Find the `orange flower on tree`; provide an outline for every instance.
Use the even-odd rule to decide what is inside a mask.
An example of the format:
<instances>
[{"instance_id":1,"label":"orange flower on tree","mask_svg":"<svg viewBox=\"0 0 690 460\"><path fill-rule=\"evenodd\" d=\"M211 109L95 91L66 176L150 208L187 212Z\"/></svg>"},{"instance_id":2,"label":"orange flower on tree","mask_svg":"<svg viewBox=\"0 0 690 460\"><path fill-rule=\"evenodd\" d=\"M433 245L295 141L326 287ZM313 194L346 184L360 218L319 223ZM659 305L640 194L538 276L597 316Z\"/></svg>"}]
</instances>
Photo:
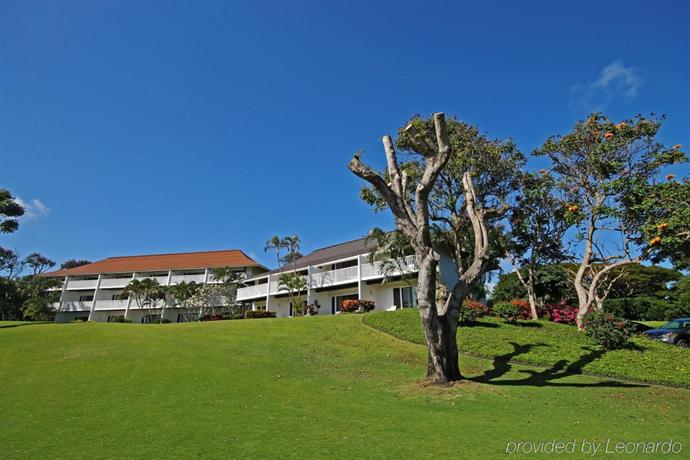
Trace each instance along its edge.
<instances>
[{"instance_id":1,"label":"orange flower on tree","mask_svg":"<svg viewBox=\"0 0 690 460\"><path fill-rule=\"evenodd\" d=\"M577 204L573 204L566 209L571 212L577 212L579 210L579 206Z\"/></svg>"},{"instance_id":2,"label":"orange flower on tree","mask_svg":"<svg viewBox=\"0 0 690 460\"><path fill-rule=\"evenodd\" d=\"M615 124L616 129L620 129L619 130L624 128L628 125L625 122L621 122L616 125Z\"/></svg>"},{"instance_id":3,"label":"orange flower on tree","mask_svg":"<svg viewBox=\"0 0 690 460\"><path fill-rule=\"evenodd\" d=\"M668 224L666 223L661 223L657 225L657 228L660 230L666 230L664 229L668 228Z\"/></svg>"},{"instance_id":4,"label":"orange flower on tree","mask_svg":"<svg viewBox=\"0 0 690 460\"><path fill-rule=\"evenodd\" d=\"M650 245L648 246L653 246L657 245L661 242L661 238L658 236L655 237L649 240L648 244Z\"/></svg>"},{"instance_id":5,"label":"orange flower on tree","mask_svg":"<svg viewBox=\"0 0 690 460\"><path fill-rule=\"evenodd\" d=\"M673 149L679 150L678 149L682 148L682 145L680 144L675 144L673 147Z\"/></svg>"},{"instance_id":6,"label":"orange flower on tree","mask_svg":"<svg viewBox=\"0 0 690 460\"><path fill-rule=\"evenodd\" d=\"M673 180L675 178L675 174L668 174L667 176L666 174L666 179L669 180Z\"/></svg>"},{"instance_id":7,"label":"orange flower on tree","mask_svg":"<svg viewBox=\"0 0 690 460\"><path fill-rule=\"evenodd\" d=\"M609 139L613 137L613 133L609 132L608 132L603 136L607 139Z\"/></svg>"}]
</instances>

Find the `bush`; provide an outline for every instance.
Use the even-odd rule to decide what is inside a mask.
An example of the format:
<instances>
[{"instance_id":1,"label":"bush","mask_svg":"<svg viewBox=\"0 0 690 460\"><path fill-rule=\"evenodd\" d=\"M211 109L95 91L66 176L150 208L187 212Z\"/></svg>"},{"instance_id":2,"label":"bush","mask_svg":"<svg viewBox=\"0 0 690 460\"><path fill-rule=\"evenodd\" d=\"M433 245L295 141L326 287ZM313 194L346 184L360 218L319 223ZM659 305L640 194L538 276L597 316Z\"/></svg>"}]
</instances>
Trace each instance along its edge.
<instances>
[{"instance_id":1,"label":"bush","mask_svg":"<svg viewBox=\"0 0 690 460\"><path fill-rule=\"evenodd\" d=\"M368 312L374 310L375 306L374 302L366 300L344 300L341 304L341 311L346 313L361 312Z\"/></svg>"},{"instance_id":2,"label":"bush","mask_svg":"<svg viewBox=\"0 0 690 460\"><path fill-rule=\"evenodd\" d=\"M550 321L563 324L569 324L573 325L576 324L576 318L578 310L578 307L573 306L569 306L565 300L564 300L556 304L546 305L544 308L544 314Z\"/></svg>"},{"instance_id":3,"label":"bush","mask_svg":"<svg viewBox=\"0 0 690 460\"><path fill-rule=\"evenodd\" d=\"M119 323L132 323L132 320L126 318L122 315L118 315L120 316L116 316L111 319L110 322Z\"/></svg>"},{"instance_id":4,"label":"bush","mask_svg":"<svg viewBox=\"0 0 690 460\"><path fill-rule=\"evenodd\" d=\"M509 323L514 323L522 317L522 311L520 307L512 302L498 302L492 306L492 310L495 315L501 318L505 321Z\"/></svg>"},{"instance_id":5,"label":"bush","mask_svg":"<svg viewBox=\"0 0 690 460\"><path fill-rule=\"evenodd\" d=\"M515 299L509 302L520 309L520 315L521 319L531 319L531 310L529 304L526 300L522 299ZM536 312L540 315L539 311Z\"/></svg>"},{"instance_id":6,"label":"bush","mask_svg":"<svg viewBox=\"0 0 690 460\"><path fill-rule=\"evenodd\" d=\"M684 308L682 305L667 301L649 297L637 297L635 298L629 298L607 299L604 303L604 310L618 317L624 318L635 321L665 321L680 317L688 316L690 313L690 307Z\"/></svg>"},{"instance_id":7,"label":"bush","mask_svg":"<svg viewBox=\"0 0 690 460\"><path fill-rule=\"evenodd\" d=\"M273 312L264 310L255 310L257 311L248 310L247 312L246 310L244 317L248 319L271 318L275 318L277 313Z\"/></svg>"},{"instance_id":8,"label":"bush","mask_svg":"<svg viewBox=\"0 0 690 460\"><path fill-rule=\"evenodd\" d=\"M163 318L161 321L162 325L163 324L171 323L171 320L166 318Z\"/></svg>"},{"instance_id":9,"label":"bush","mask_svg":"<svg viewBox=\"0 0 690 460\"><path fill-rule=\"evenodd\" d=\"M477 319L486 314L488 310L486 306L482 303L477 301L468 299L464 301L461 305L459 309L459 323L468 323L476 321Z\"/></svg>"},{"instance_id":10,"label":"bush","mask_svg":"<svg viewBox=\"0 0 690 460\"><path fill-rule=\"evenodd\" d=\"M223 316L220 314L209 314L201 317L200 321L216 321L223 320Z\"/></svg>"},{"instance_id":11,"label":"bush","mask_svg":"<svg viewBox=\"0 0 690 460\"><path fill-rule=\"evenodd\" d=\"M607 312L589 311L585 317L584 322L584 329L586 334L605 350L613 350L623 348L627 345L634 332L633 326L627 321L623 319L617 318L612 314Z\"/></svg>"}]
</instances>

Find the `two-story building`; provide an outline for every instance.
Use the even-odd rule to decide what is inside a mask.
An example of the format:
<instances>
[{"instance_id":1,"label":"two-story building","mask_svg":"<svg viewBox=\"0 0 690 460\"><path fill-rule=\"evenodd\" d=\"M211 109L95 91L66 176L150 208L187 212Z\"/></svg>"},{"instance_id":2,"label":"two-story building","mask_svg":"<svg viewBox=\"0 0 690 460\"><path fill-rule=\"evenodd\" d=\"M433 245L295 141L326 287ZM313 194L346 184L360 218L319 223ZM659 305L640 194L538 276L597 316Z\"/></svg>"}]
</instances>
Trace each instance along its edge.
<instances>
[{"instance_id":1,"label":"two-story building","mask_svg":"<svg viewBox=\"0 0 690 460\"><path fill-rule=\"evenodd\" d=\"M267 271L267 268L259 264L240 250L222 250L218 251L114 257L74 268L60 270L43 274L43 276L63 279L62 286L55 289L60 292L59 301L55 303L56 321L65 322L77 319L97 321L109 321L118 316L123 316L135 322L142 321L142 313L131 298L121 298L122 291L129 282L135 279L151 278L157 280L163 287L183 282L214 283L212 268L231 267L240 277L251 278ZM180 322L182 317L174 308L166 308L165 303L153 311L158 318L162 317L173 322Z\"/></svg>"},{"instance_id":2,"label":"two-story building","mask_svg":"<svg viewBox=\"0 0 690 460\"><path fill-rule=\"evenodd\" d=\"M292 263L278 269L259 274L244 281L245 287L239 288L237 294L237 300L243 302L254 309L273 311L280 317L292 316L290 293L281 287L279 280L281 273L296 272L305 278L306 288L300 300L305 301L311 305L319 305L318 315L336 314L340 309L343 300L354 299L370 300L374 302L376 310L386 310L416 306L416 268L414 256L409 256L400 260L371 260L370 256L374 249L374 244L364 238L318 249Z\"/></svg>"}]
</instances>

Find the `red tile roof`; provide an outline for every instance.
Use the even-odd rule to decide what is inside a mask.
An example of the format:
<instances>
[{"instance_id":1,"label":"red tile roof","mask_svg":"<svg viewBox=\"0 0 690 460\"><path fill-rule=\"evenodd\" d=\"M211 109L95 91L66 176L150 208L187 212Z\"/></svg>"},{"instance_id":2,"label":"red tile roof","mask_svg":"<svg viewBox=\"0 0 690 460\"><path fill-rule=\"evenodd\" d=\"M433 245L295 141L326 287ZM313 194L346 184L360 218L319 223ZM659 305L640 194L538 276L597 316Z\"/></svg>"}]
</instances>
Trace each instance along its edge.
<instances>
[{"instance_id":1,"label":"red tile roof","mask_svg":"<svg viewBox=\"0 0 690 460\"><path fill-rule=\"evenodd\" d=\"M265 268L249 257L240 250L222 250L216 251L130 256L113 257L71 269L65 269L44 273L43 276L52 277L58 277L78 275L92 275L104 273L118 273L159 271L227 267L256 267Z\"/></svg>"}]
</instances>

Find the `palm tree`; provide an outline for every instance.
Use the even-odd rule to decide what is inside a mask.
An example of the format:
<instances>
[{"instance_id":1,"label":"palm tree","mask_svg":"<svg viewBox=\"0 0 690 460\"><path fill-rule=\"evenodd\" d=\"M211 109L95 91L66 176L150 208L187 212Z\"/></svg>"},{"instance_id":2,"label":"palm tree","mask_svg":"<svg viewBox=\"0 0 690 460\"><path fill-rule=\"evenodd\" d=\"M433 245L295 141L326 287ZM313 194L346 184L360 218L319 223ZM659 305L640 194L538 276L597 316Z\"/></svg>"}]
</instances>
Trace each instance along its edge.
<instances>
[{"instance_id":1,"label":"palm tree","mask_svg":"<svg viewBox=\"0 0 690 460\"><path fill-rule=\"evenodd\" d=\"M133 298L143 315L143 319L145 323L150 322L151 313L156 307L156 302L165 298L165 290L156 279L146 278L141 280L137 279L130 281L121 294L123 298L128 297Z\"/></svg>"},{"instance_id":2,"label":"palm tree","mask_svg":"<svg viewBox=\"0 0 690 460\"><path fill-rule=\"evenodd\" d=\"M169 297L173 303L174 306L182 309L182 314L186 322L191 322L198 318L198 309L191 307L189 301L198 291L201 286L195 282L189 282L191 283L183 282L168 287L167 292Z\"/></svg>"},{"instance_id":3,"label":"palm tree","mask_svg":"<svg viewBox=\"0 0 690 460\"><path fill-rule=\"evenodd\" d=\"M293 271L296 271L296 261L299 257L296 256L299 254L300 244L301 242L299 237L296 235L284 237L282 241L284 246L288 251L288 255L285 257L289 257L293 265Z\"/></svg>"},{"instance_id":4,"label":"palm tree","mask_svg":"<svg viewBox=\"0 0 690 460\"><path fill-rule=\"evenodd\" d=\"M282 249L286 248L285 240L280 238L280 237L276 235L269 239L266 243L264 251L267 252L270 250L274 250L276 254L277 262L277 267L280 268L282 260L280 254Z\"/></svg>"}]
</instances>

